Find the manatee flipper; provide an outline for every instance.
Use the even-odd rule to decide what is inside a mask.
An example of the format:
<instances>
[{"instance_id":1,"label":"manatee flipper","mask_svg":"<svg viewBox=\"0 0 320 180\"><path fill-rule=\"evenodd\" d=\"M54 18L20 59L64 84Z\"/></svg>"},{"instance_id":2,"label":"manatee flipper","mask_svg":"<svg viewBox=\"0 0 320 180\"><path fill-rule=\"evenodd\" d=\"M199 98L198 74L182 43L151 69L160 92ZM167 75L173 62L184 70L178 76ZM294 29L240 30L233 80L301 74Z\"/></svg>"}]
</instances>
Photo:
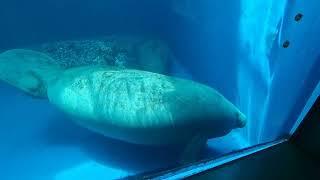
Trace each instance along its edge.
<instances>
[{"instance_id":1,"label":"manatee flipper","mask_svg":"<svg viewBox=\"0 0 320 180\"><path fill-rule=\"evenodd\" d=\"M186 164L191 163L197 161L200 157L201 152L206 145L208 137L207 137L203 135L197 135L193 137L190 142L188 142L183 151L181 155L179 160L179 164Z\"/></svg>"}]
</instances>

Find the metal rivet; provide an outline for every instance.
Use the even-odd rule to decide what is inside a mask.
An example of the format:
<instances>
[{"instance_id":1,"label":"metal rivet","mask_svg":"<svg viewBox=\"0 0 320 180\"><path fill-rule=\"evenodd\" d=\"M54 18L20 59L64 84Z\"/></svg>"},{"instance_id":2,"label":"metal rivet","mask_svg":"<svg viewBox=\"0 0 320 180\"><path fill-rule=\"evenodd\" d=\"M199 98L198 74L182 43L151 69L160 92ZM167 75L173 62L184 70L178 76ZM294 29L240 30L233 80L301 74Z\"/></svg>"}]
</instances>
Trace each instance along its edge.
<instances>
[{"instance_id":1,"label":"metal rivet","mask_svg":"<svg viewBox=\"0 0 320 180\"><path fill-rule=\"evenodd\" d=\"M297 21L297 22L301 20L303 16L303 14L299 13L295 16L295 21Z\"/></svg>"},{"instance_id":2,"label":"metal rivet","mask_svg":"<svg viewBox=\"0 0 320 180\"><path fill-rule=\"evenodd\" d=\"M283 44L283 48L288 48L290 44L290 43L287 39Z\"/></svg>"}]
</instances>

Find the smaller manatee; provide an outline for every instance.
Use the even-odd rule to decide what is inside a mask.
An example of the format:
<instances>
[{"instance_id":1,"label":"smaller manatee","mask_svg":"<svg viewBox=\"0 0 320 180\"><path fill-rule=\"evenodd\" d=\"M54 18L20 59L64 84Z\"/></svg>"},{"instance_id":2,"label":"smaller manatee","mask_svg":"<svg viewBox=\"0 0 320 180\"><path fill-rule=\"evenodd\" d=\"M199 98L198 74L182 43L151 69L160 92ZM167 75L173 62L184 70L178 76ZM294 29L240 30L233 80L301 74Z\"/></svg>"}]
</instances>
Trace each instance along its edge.
<instances>
[{"instance_id":1,"label":"smaller manatee","mask_svg":"<svg viewBox=\"0 0 320 180\"><path fill-rule=\"evenodd\" d=\"M62 70L56 62L51 58L45 54L30 50L18 49L12 49L14 50L9 50L0 54L0 80L1 80L23 91L32 96L42 98L46 98L47 92L46 93L47 86L47 82L52 78L56 76L58 72Z\"/></svg>"},{"instance_id":2,"label":"smaller manatee","mask_svg":"<svg viewBox=\"0 0 320 180\"><path fill-rule=\"evenodd\" d=\"M170 59L172 58L172 54L166 42L154 37L145 36L123 35L116 34L109 36L73 40L60 41L54 42L50 42L38 45L34 45L29 48L46 54L54 59L62 67L67 68L71 68L83 66L103 65L112 66L125 69L135 69L148 71L163 74L168 74L170 70Z\"/></svg>"}]
</instances>

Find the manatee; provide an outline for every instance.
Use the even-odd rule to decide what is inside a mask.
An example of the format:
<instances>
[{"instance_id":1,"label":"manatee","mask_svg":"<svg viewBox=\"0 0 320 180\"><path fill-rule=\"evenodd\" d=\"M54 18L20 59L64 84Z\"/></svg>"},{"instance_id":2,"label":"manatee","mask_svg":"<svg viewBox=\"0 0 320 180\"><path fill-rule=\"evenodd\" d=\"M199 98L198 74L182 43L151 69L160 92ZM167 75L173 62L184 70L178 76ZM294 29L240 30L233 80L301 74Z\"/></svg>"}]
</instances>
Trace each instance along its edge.
<instances>
[{"instance_id":1,"label":"manatee","mask_svg":"<svg viewBox=\"0 0 320 180\"><path fill-rule=\"evenodd\" d=\"M48 87L48 97L50 102L72 117L73 121L80 125L93 131L112 138L136 144L160 146L177 144L186 145L185 153L189 153L185 157L190 158L189 154L194 151L205 144L207 139L223 136L230 132L232 129L244 127L246 123L246 117L230 102L214 89L202 84L188 80L171 77L155 73L137 70L97 67L89 67L72 68L65 71L52 81Z\"/></svg>"},{"instance_id":2,"label":"manatee","mask_svg":"<svg viewBox=\"0 0 320 180\"><path fill-rule=\"evenodd\" d=\"M112 138L135 144L160 146L167 145L181 145L185 147L181 160L186 163L194 160L194 156L206 143L207 139L224 136L233 129L244 127L246 123L246 117L230 102L214 89L205 85L192 81L146 71L109 66L85 66L69 68L64 67L55 60L45 54L29 50L17 49L6 51L0 55L0 79L35 97L47 98L54 105L71 116L73 121L79 125L106 136Z\"/></svg>"},{"instance_id":3,"label":"manatee","mask_svg":"<svg viewBox=\"0 0 320 180\"><path fill-rule=\"evenodd\" d=\"M156 38L139 36L125 35L114 35L105 37L81 39L48 42L43 44L35 45L26 48L44 53L56 60L59 65L65 68L69 68L92 65L101 65L114 66L120 68L126 68L143 70L158 73L165 74L169 74L169 60L172 56L168 45L163 41Z\"/></svg>"},{"instance_id":4,"label":"manatee","mask_svg":"<svg viewBox=\"0 0 320 180\"><path fill-rule=\"evenodd\" d=\"M51 78L56 76L56 74L62 70L55 60L48 56L42 53L30 50L18 49L12 49L4 52L0 54L0 80L1 80L17 88L34 97L42 98L46 98L47 94L46 89L47 83Z\"/></svg>"}]
</instances>

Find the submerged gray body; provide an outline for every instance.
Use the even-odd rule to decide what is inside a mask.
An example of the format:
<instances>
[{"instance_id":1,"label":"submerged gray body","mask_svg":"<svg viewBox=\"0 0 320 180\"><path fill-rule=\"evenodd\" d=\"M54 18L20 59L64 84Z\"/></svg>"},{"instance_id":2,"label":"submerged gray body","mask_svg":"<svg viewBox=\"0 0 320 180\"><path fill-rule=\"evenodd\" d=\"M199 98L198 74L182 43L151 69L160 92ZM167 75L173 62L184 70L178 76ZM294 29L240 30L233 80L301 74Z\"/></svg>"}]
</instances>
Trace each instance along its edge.
<instances>
[{"instance_id":1,"label":"submerged gray body","mask_svg":"<svg viewBox=\"0 0 320 180\"><path fill-rule=\"evenodd\" d=\"M151 145L184 144L195 138L206 139L223 136L235 128L243 127L246 122L245 116L231 103L216 91L209 87L195 82L144 71L124 69L124 68L88 66L66 69L54 59L44 54L30 50L16 49L0 53L0 79L35 97L49 98L50 102L72 116L74 121L82 126L109 137L122 140L130 143Z\"/></svg>"},{"instance_id":2,"label":"submerged gray body","mask_svg":"<svg viewBox=\"0 0 320 180\"><path fill-rule=\"evenodd\" d=\"M112 35L103 37L95 38L79 39L45 43L40 45L35 45L29 48L44 53L56 60L57 63L64 68L69 68L92 65L104 65L122 68L130 68L165 74L169 73L169 65L171 54L169 47L165 42L154 37L127 35Z\"/></svg>"},{"instance_id":3,"label":"submerged gray body","mask_svg":"<svg viewBox=\"0 0 320 180\"><path fill-rule=\"evenodd\" d=\"M109 137L136 144L159 145L186 143L194 137L200 135L207 138L211 138L223 136L235 128L239 128L244 126L246 122L245 116L232 104L215 90L207 86L195 82L144 71L134 70L113 69L101 67L82 67L66 70L55 79L49 83L48 90L48 97L51 102L68 114L74 117L73 120L82 126Z\"/></svg>"}]
</instances>

